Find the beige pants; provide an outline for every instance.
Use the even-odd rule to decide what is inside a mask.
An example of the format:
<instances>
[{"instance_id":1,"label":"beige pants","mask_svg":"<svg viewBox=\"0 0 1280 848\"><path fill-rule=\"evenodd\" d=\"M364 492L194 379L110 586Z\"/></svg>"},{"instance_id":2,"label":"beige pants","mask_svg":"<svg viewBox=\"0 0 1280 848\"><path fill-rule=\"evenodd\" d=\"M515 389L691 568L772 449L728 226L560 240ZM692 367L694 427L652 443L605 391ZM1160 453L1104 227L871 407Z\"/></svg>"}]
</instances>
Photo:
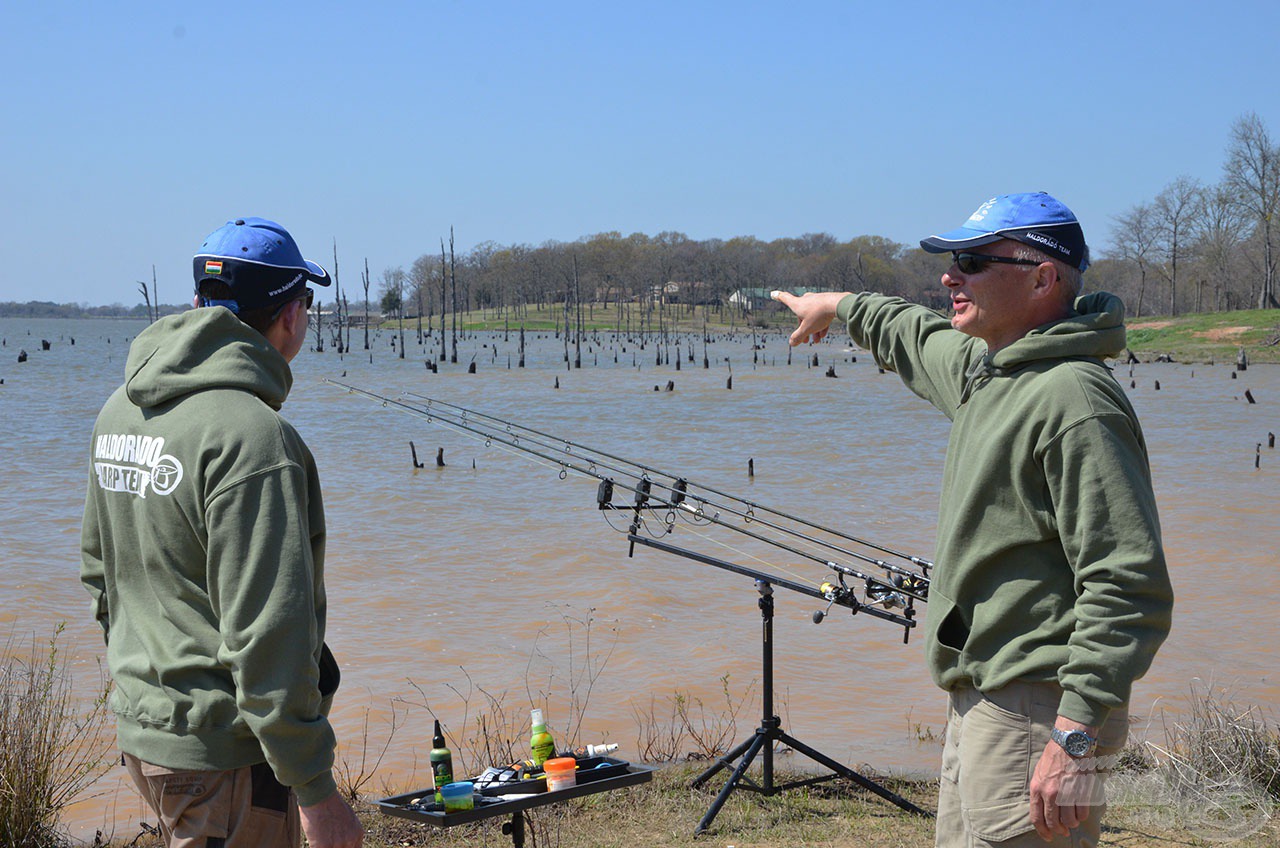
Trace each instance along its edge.
<instances>
[{"instance_id":1,"label":"beige pants","mask_svg":"<svg viewBox=\"0 0 1280 848\"><path fill-rule=\"evenodd\" d=\"M136 786L159 819L161 832L168 848L298 848L301 844L301 829L296 797L290 789L280 784L266 763L228 771L188 771L172 770L144 762L129 754L124 754L125 765Z\"/></svg>"},{"instance_id":2,"label":"beige pants","mask_svg":"<svg viewBox=\"0 0 1280 848\"><path fill-rule=\"evenodd\" d=\"M1090 818L1072 830L1069 837L1057 836L1052 843L1043 842L1035 830L1030 817L1030 779L1048 742L1062 692L1055 683L1016 683L986 694L968 688L950 693L939 797L936 842L937 848L975 848L979 846L1004 846L1008 848L1092 848L1097 845L1105 804L1101 785L1108 766L1125 743L1128 726L1127 709L1113 710L1099 733L1099 748L1088 768L1098 773L1097 794L1091 800Z\"/></svg>"}]
</instances>

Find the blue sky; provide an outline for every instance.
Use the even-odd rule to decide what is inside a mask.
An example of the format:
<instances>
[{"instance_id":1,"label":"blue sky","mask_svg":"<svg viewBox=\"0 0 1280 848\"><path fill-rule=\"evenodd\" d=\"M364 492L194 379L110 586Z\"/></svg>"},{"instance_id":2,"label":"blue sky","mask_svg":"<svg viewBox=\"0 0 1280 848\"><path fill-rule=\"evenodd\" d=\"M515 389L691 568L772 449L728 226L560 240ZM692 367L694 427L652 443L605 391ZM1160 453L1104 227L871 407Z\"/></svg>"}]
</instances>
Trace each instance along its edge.
<instances>
[{"instance_id":1,"label":"blue sky","mask_svg":"<svg viewBox=\"0 0 1280 848\"><path fill-rule=\"evenodd\" d=\"M234 216L261 215L288 226L308 257L330 266L336 237L343 284L355 286L365 257L374 275L437 250L452 226L463 251L482 241L535 244L597 233L678 230L696 239L753 235L764 240L825 230L842 239L870 233L905 242L957 225L988 195L1046 189L1076 210L1095 249L1106 250L1114 216L1153 196L1178 175L1217 181L1232 121L1256 111L1280 140L1280 2L959 4L955 3L548 3L470 2L366 3L37 3L7 2L0 34L0 157L0 299L132 304L155 264L164 303L189 299L190 258L206 234Z\"/></svg>"}]
</instances>

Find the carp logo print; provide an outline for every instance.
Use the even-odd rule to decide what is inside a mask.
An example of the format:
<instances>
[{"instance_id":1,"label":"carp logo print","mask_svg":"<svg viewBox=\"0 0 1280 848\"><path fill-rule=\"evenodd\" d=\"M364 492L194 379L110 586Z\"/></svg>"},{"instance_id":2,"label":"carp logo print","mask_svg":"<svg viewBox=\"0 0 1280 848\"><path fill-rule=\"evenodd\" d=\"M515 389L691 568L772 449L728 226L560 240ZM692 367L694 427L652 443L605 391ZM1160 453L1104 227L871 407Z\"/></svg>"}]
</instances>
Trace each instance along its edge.
<instances>
[{"instance_id":1,"label":"carp logo print","mask_svg":"<svg viewBox=\"0 0 1280 848\"><path fill-rule=\"evenodd\" d=\"M163 453L165 441L162 437L139 436L131 434L102 434L97 437L94 447L94 468L100 489L106 491L125 492L145 499L149 491L161 496L171 494L182 480L183 470L181 462L171 455Z\"/></svg>"}]
</instances>

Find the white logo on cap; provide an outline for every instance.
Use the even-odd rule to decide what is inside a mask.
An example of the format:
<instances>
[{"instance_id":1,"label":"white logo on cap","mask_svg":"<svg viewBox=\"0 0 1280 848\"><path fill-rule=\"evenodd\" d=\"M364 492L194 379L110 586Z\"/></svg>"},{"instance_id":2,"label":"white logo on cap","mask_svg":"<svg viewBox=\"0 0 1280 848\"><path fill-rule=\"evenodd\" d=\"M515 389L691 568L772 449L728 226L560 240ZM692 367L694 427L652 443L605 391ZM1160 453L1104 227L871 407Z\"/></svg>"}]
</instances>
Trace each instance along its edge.
<instances>
[{"instance_id":1,"label":"white logo on cap","mask_svg":"<svg viewBox=\"0 0 1280 848\"><path fill-rule=\"evenodd\" d=\"M996 203L999 198L992 198L979 207L970 217L969 221L976 222L983 220L991 209Z\"/></svg>"},{"instance_id":2,"label":"white logo on cap","mask_svg":"<svg viewBox=\"0 0 1280 848\"><path fill-rule=\"evenodd\" d=\"M300 273L287 284L277 289L268 292L268 297L273 297L290 289L300 281L304 279L305 274Z\"/></svg>"},{"instance_id":3,"label":"white logo on cap","mask_svg":"<svg viewBox=\"0 0 1280 848\"><path fill-rule=\"evenodd\" d=\"M1071 250L1066 247L1050 236L1045 235L1037 232L1027 232L1025 235L1026 238L1044 245L1049 248L1056 250L1068 256L1071 256Z\"/></svg>"}]
</instances>

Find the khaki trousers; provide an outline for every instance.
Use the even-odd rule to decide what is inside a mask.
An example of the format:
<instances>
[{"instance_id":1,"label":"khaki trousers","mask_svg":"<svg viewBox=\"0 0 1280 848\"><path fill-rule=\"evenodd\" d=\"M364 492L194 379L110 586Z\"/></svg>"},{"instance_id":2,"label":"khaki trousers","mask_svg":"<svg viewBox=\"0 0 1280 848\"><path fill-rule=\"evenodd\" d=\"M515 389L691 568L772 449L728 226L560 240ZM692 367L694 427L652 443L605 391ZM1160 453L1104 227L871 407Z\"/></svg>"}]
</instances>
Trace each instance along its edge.
<instances>
[{"instance_id":1,"label":"khaki trousers","mask_svg":"<svg viewBox=\"0 0 1280 848\"><path fill-rule=\"evenodd\" d=\"M1092 761L1081 760L1082 766L1099 774L1089 818L1071 831L1070 837L1057 836L1049 844L1040 839L1030 819L1030 780L1050 737L1062 692L1056 683L1016 683L986 694L969 688L950 692L939 796L936 841L937 848L975 848L979 846L1002 846L1006 848L1092 848L1098 844L1101 819L1106 807L1101 781L1127 738L1128 716L1126 708L1114 709L1099 733L1099 747Z\"/></svg>"},{"instance_id":2,"label":"khaki trousers","mask_svg":"<svg viewBox=\"0 0 1280 848\"><path fill-rule=\"evenodd\" d=\"M173 770L147 763L126 753L123 758L131 778L159 820L161 832L168 848L298 848L301 844L301 827L296 797L290 789L280 784L266 763L227 771L189 771Z\"/></svg>"}]
</instances>

